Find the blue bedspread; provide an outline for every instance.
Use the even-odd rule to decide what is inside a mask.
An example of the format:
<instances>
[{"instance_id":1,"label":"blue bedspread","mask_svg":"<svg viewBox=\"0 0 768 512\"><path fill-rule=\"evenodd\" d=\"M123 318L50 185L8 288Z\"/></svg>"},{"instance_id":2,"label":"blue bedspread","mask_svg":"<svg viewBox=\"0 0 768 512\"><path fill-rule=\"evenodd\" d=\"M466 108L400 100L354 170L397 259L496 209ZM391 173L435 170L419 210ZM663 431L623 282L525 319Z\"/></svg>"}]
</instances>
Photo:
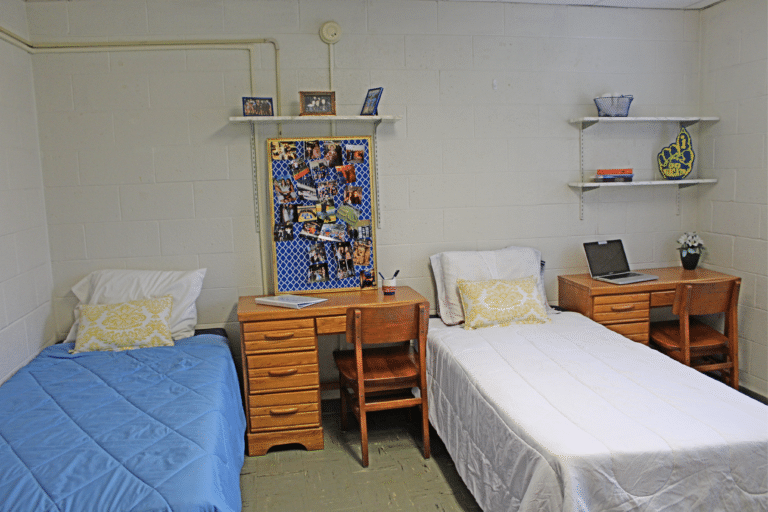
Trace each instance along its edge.
<instances>
[{"instance_id":1,"label":"blue bedspread","mask_svg":"<svg viewBox=\"0 0 768 512\"><path fill-rule=\"evenodd\" d=\"M73 343L50 346L0 387L0 511L113 511L241 511L240 472L243 464L245 421L237 375L225 338L214 335L201 335L177 341L175 347L158 347L119 352L68 353Z\"/></svg>"}]
</instances>

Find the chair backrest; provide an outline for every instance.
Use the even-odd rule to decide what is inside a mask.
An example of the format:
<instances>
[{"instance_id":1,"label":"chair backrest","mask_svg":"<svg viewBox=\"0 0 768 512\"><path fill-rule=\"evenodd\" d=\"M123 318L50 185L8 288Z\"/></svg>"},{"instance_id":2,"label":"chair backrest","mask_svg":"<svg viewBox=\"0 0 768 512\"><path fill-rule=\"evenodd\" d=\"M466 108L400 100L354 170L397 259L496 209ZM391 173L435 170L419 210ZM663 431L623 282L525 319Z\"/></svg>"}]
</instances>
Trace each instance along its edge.
<instances>
[{"instance_id":1,"label":"chair backrest","mask_svg":"<svg viewBox=\"0 0 768 512\"><path fill-rule=\"evenodd\" d=\"M360 344L375 344L401 342L417 339L421 342L426 336L428 320L428 306L422 302L421 304L391 305L385 305L351 308L347 312L347 343L355 343L358 339Z\"/></svg>"},{"instance_id":2,"label":"chair backrest","mask_svg":"<svg viewBox=\"0 0 768 512\"><path fill-rule=\"evenodd\" d=\"M675 297L672 310L673 314L680 316L685 315L707 315L711 314L735 312L740 285L740 279L726 281L683 283L677 285Z\"/></svg>"}]
</instances>

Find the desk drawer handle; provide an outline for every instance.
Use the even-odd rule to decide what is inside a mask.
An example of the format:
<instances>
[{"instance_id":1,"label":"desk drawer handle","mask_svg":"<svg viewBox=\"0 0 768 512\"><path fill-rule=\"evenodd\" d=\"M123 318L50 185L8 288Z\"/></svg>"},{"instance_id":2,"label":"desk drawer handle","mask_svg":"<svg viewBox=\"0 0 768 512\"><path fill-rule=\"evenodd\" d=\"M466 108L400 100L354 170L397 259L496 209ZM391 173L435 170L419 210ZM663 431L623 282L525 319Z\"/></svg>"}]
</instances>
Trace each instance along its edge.
<instances>
[{"instance_id":1,"label":"desk drawer handle","mask_svg":"<svg viewBox=\"0 0 768 512\"><path fill-rule=\"evenodd\" d=\"M268 372L269 376L277 377L294 375L298 372L298 368L288 368L290 369L270 370Z\"/></svg>"},{"instance_id":2,"label":"desk drawer handle","mask_svg":"<svg viewBox=\"0 0 768 512\"><path fill-rule=\"evenodd\" d=\"M294 414L298 412L298 407L288 407L290 408L274 409L270 409L270 414L276 416L285 415L289 415Z\"/></svg>"},{"instance_id":3,"label":"desk drawer handle","mask_svg":"<svg viewBox=\"0 0 768 512\"><path fill-rule=\"evenodd\" d=\"M612 305L611 310L616 312L627 311L633 310L636 307L632 304L626 304L624 305L617 306L613 306Z\"/></svg>"},{"instance_id":4,"label":"desk drawer handle","mask_svg":"<svg viewBox=\"0 0 768 512\"><path fill-rule=\"evenodd\" d=\"M289 339L295 336L293 332L288 332L286 333L268 333L264 335L265 340L272 341L280 341Z\"/></svg>"}]
</instances>

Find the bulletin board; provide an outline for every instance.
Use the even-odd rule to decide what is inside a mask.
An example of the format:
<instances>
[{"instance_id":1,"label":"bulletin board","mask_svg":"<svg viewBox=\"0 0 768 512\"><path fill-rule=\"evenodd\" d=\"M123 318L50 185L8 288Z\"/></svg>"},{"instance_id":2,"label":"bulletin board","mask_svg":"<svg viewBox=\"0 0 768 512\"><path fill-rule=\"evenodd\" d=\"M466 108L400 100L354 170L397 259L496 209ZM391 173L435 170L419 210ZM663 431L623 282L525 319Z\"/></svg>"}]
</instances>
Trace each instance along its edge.
<instances>
[{"instance_id":1,"label":"bulletin board","mask_svg":"<svg viewBox=\"0 0 768 512\"><path fill-rule=\"evenodd\" d=\"M285 138L267 139L267 151L269 162L269 188L271 192L271 206L273 262L273 276L276 293L292 293L351 290L377 287L375 221L375 171L371 137L326 137L322 138Z\"/></svg>"}]
</instances>

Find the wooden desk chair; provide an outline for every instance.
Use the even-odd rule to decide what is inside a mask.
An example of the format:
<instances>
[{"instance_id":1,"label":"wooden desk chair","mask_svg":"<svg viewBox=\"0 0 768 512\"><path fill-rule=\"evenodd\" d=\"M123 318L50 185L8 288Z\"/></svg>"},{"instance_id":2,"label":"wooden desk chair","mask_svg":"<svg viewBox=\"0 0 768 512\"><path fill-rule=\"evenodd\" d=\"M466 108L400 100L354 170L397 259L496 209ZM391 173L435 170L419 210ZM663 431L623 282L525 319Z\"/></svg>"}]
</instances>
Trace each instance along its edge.
<instances>
[{"instance_id":1,"label":"wooden desk chair","mask_svg":"<svg viewBox=\"0 0 768 512\"><path fill-rule=\"evenodd\" d=\"M740 283L740 279L732 281L693 283L682 283L677 285L672 312L679 317L678 321L662 322L651 324L650 339L662 352L684 364L703 372L717 371L722 373L726 382L736 389L739 387L737 305ZM692 315L707 315L725 313L724 333L690 317Z\"/></svg>"},{"instance_id":2,"label":"wooden desk chair","mask_svg":"<svg viewBox=\"0 0 768 512\"><path fill-rule=\"evenodd\" d=\"M355 345L354 350L334 351L334 359L339 370L339 379L341 398L341 428L346 431L350 406L358 420L361 430L362 464L366 468L369 464L368 449L367 412L418 406L421 410L424 458L430 458L428 406L425 366L426 340L428 324L428 304L391 305L351 308L347 311L346 341ZM378 345L394 342L403 342L393 346L363 348L369 345ZM411 340L418 340L418 354L411 345ZM415 397L412 388L419 388L420 397Z\"/></svg>"}]
</instances>

